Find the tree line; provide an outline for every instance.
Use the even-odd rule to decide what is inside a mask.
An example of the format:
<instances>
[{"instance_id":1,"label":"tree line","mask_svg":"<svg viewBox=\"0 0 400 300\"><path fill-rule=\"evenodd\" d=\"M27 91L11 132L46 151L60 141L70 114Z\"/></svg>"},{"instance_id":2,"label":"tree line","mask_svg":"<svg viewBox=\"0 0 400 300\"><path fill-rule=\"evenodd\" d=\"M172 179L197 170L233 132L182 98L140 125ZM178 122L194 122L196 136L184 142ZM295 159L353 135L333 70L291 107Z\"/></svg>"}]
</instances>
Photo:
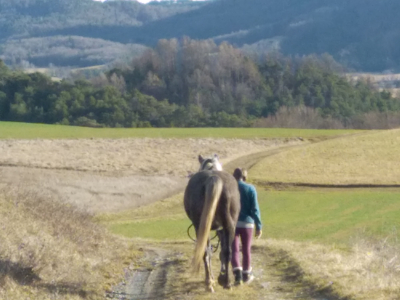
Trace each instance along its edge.
<instances>
[{"instance_id":1,"label":"tree line","mask_svg":"<svg viewBox=\"0 0 400 300\"><path fill-rule=\"evenodd\" d=\"M28 74L8 69L4 63L0 62L0 120L90 126L125 127L236 127L253 126L259 120L276 115L282 108L305 107L312 109L322 118L336 120L347 126L355 118L371 112L383 113L400 111L400 99L393 97L390 92L376 90L371 83L365 80L353 82L341 74L344 70L329 56L310 56L299 58L285 57L276 52L259 58L250 58L228 43L217 44L210 40L185 39L160 40L155 48L147 50L126 67L113 69L91 80L55 81L45 75L38 73Z\"/></svg>"}]
</instances>

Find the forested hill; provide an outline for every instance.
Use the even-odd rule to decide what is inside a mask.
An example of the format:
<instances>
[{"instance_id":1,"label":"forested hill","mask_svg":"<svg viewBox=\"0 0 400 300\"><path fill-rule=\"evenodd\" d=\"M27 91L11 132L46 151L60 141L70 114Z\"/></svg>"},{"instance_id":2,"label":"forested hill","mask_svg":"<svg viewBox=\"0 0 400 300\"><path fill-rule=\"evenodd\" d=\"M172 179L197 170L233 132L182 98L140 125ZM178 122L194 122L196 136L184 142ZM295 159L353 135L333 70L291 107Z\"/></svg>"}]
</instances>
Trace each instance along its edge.
<instances>
[{"instance_id":1,"label":"forested hill","mask_svg":"<svg viewBox=\"0 0 400 300\"><path fill-rule=\"evenodd\" d=\"M195 39L213 39L217 42L226 41L250 51L264 52L273 49L279 49L283 54L296 55L329 53L339 62L354 70L379 72L387 70L400 71L400 19L397 14L400 9L400 1L394 0L217 0L204 3L181 0L176 6L163 3L155 5L145 5L132 1L107 1L103 3L86 0L0 0L0 38L3 45L0 48L0 58L9 64L24 60L43 66L55 60L57 65L69 65L73 60L78 65L88 65L94 62L108 61L106 59L82 60L76 55L70 54L67 59L57 61L64 49L76 49L65 41L65 37L94 39L115 43L115 48L122 48L125 44L147 46L154 46L161 38L180 38L185 35ZM45 59L41 56L42 50L32 49L27 45L44 43L49 44L50 39L57 39L58 48L47 55ZM24 48L15 42L15 38L24 43Z\"/></svg>"},{"instance_id":2,"label":"forested hill","mask_svg":"<svg viewBox=\"0 0 400 300\"><path fill-rule=\"evenodd\" d=\"M138 40L153 43L160 38L167 38L186 35L192 38L201 39L213 38L217 41L225 40L239 47L249 43L264 51L269 46L277 47L285 54L296 55L329 53L339 62L357 70L369 71L400 70L400 19L398 15L400 8L400 1L396 0L257 0L220 0L196 10L158 21L147 24L131 34Z\"/></svg>"},{"instance_id":3,"label":"forested hill","mask_svg":"<svg viewBox=\"0 0 400 300\"><path fill-rule=\"evenodd\" d=\"M20 71L12 71L0 61L0 121L11 121L118 127L236 127L252 126L260 123L284 126L304 126L315 128L391 128L399 124L400 99L393 97L390 92L375 90L370 81L353 82L337 73L338 66L327 54L321 57L289 58L280 56L275 53L255 62L228 43L218 45L211 40L198 41L185 38L181 40L161 40L154 49L150 49L123 69L116 68L89 81L55 81L40 73L27 74ZM300 109L297 114L286 113L288 109ZM286 120L284 124L272 121L276 118ZM301 124L294 120L292 115L300 120Z\"/></svg>"},{"instance_id":4,"label":"forested hill","mask_svg":"<svg viewBox=\"0 0 400 300\"><path fill-rule=\"evenodd\" d=\"M18 65L24 67L28 64L33 64L44 68L52 64L59 66L78 66L82 67L107 63L119 58L125 58L131 56L141 54L145 46L141 44L127 43L127 38L122 38L121 33L117 30L113 32L112 36L119 36L122 43L114 42L104 34L93 34L97 29L102 30L110 27L117 28L134 28L142 26L147 23L189 11L206 4L202 2L194 2L186 0L181 0L174 4L162 3L151 5L145 5L135 1L108 1L103 3L90 0L0 0L0 59L4 60L8 65ZM91 27L92 31L83 32L83 27ZM64 32L58 35L54 32Z\"/></svg>"},{"instance_id":5,"label":"forested hill","mask_svg":"<svg viewBox=\"0 0 400 300\"><path fill-rule=\"evenodd\" d=\"M102 3L90 0L0 0L0 39L16 37L21 38L31 37L37 35L47 35L47 32L57 30L87 25L96 26L138 26L196 8L202 5L191 2L183 2L179 5L144 5L136 1L110 1Z\"/></svg>"}]
</instances>

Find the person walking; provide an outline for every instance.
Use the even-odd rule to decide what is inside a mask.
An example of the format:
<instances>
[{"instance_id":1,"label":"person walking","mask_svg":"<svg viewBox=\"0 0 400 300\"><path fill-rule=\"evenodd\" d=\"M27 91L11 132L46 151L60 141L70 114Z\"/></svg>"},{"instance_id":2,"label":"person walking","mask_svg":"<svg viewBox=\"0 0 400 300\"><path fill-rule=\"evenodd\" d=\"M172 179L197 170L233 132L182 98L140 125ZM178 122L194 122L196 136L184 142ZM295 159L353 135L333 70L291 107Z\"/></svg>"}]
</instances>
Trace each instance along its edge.
<instances>
[{"instance_id":1,"label":"person walking","mask_svg":"<svg viewBox=\"0 0 400 300\"><path fill-rule=\"evenodd\" d=\"M231 262L235 278L235 285L239 285L243 283L249 283L254 280L251 264L251 254L252 238L255 226L255 238L259 239L262 234L262 225L256 189L253 185L246 183L247 175L247 171L237 167L234 171L233 175L238 182L240 195L241 209L236 227L235 237L232 246L232 258ZM243 254L242 265L240 259L240 240L242 245L242 256Z\"/></svg>"}]
</instances>

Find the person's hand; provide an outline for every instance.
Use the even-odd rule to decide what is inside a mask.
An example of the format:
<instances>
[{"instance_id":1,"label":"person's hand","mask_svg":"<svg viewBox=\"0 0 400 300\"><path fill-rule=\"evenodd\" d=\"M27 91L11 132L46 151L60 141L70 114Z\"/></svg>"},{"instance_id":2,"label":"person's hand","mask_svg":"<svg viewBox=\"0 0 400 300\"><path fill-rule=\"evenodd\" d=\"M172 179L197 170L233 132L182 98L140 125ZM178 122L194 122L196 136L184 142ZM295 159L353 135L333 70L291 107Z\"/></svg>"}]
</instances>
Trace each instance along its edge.
<instances>
[{"instance_id":1,"label":"person's hand","mask_svg":"<svg viewBox=\"0 0 400 300\"><path fill-rule=\"evenodd\" d=\"M258 239L262 236L262 230L256 230L255 234L255 238Z\"/></svg>"}]
</instances>

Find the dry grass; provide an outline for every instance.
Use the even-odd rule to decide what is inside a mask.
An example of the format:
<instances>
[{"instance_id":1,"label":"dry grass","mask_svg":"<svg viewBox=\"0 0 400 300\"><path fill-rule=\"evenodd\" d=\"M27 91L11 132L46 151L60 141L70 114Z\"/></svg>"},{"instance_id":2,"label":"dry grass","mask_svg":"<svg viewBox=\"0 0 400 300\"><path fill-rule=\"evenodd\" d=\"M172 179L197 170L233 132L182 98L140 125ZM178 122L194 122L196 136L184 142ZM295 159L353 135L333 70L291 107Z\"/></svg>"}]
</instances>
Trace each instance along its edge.
<instances>
[{"instance_id":1,"label":"dry grass","mask_svg":"<svg viewBox=\"0 0 400 300\"><path fill-rule=\"evenodd\" d=\"M34 194L22 194L13 190L2 188L0 195L0 299L12 300L17 299L104 299L104 293L114 282L135 256L132 246L128 243L111 236L101 227L92 222L92 217L69 206L65 206L56 201L40 197Z\"/></svg>"},{"instance_id":2,"label":"dry grass","mask_svg":"<svg viewBox=\"0 0 400 300\"><path fill-rule=\"evenodd\" d=\"M317 109L301 106L295 107L281 107L276 114L267 118L257 120L254 124L255 127L280 128L311 128L340 129L347 128L367 130L386 130L400 127L400 112L394 111L385 112L373 111L355 115L346 119L345 121L329 117L323 117ZM393 89L393 93L399 93Z\"/></svg>"},{"instance_id":3,"label":"dry grass","mask_svg":"<svg viewBox=\"0 0 400 300\"><path fill-rule=\"evenodd\" d=\"M142 139L86 139L64 140L0 140L0 165L9 166L27 166L36 168L107 172L118 172L118 174L186 176L188 172L198 170L198 163L197 156L201 153L209 155L217 152L222 162L251 153L276 149L283 146L301 144L299 140L295 139L291 140L257 139L252 140L236 139L175 139L146 138Z\"/></svg>"},{"instance_id":4,"label":"dry grass","mask_svg":"<svg viewBox=\"0 0 400 300\"><path fill-rule=\"evenodd\" d=\"M255 127L278 128L292 128L327 129L342 129L346 127L338 120L330 117L324 118L316 109L304 106L297 106L295 107L281 107L275 114L263 119L258 119L254 124Z\"/></svg>"},{"instance_id":5,"label":"dry grass","mask_svg":"<svg viewBox=\"0 0 400 300\"><path fill-rule=\"evenodd\" d=\"M398 149L400 149L400 129L394 130L375 132L330 140L316 144L306 146L287 151L265 159L256 165L250 172L250 177L260 181L323 184L400 184L400 161L398 158Z\"/></svg>"},{"instance_id":6,"label":"dry grass","mask_svg":"<svg viewBox=\"0 0 400 300\"><path fill-rule=\"evenodd\" d=\"M343 297L360 300L368 299L372 300L382 300L399 299L400 295L400 260L398 256L398 246L390 246L386 240L382 241L370 241L360 239L353 245L351 249L338 249L334 245L330 246L308 243L310 242L298 242L278 240L268 240L265 244L276 251L284 250L297 262L304 273L305 279L315 283L322 290L331 290Z\"/></svg>"},{"instance_id":7,"label":"dry grass","mask_svg":"<svg viewBox=\"0 0 400 300\"><path fill-rule=\"evenodd\" d=\"M361 79L365 80L369 80L374 83L378 82L387 81L396 81L400 80L400 74L385 74L367 73L350 73L346 75L350 78L354 80L361 80Z\"/></svg>"}]
</instances>

